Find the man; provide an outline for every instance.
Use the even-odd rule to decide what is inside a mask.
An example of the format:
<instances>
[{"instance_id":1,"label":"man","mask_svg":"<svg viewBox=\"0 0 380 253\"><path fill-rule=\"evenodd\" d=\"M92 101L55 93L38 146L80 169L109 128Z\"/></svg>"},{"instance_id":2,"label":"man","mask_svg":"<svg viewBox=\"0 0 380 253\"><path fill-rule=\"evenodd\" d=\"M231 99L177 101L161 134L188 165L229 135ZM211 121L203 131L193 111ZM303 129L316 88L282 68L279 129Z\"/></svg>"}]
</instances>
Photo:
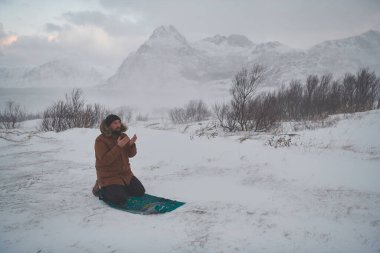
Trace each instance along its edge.
<instances>
[{"instance_id":1,"label":"man","mask_svg":"<svg viewBox=\"0 0 380 253\"><path fill-rule=\"evenodd\" d=\"M123 124L118 116L113 114L110 114L101 122L100 127L101 134L95 139L95 149L97 180L93 189L93 193L95 196L99 196L99 189L104 201L116 204L124 204L127 200L128 196L141 196L145 194L145 189L144 187L137 177L135 177L131 170L129 159L135 156L137 152L136 145L137 136L135 134L131 139L127 134L123 133L129 128L124 124Z\"/></svg>"}]
</instances>

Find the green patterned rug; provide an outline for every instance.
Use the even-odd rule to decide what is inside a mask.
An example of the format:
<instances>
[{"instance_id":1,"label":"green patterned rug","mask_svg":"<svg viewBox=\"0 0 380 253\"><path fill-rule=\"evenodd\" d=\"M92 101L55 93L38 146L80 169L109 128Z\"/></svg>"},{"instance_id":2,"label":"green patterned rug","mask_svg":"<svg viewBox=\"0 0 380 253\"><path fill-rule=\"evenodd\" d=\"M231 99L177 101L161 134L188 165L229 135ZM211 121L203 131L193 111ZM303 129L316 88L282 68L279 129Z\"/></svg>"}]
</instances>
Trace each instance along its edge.
<instances>
[{"instance_id":1,"label":"green patterned rug","mask_svg":"<svg viewBox=\"0 0 380 253\"><path fill-rule=\"evenodd\" d=\"M185 202L181 202L151 195L149 194L145 194L142 196L129 196L127 202L123 205L118 205L111 203L105 202L110 206L117 209L133 213L146 215L151 214L158 214L163 213L170 212L181 206L185 204ZM102 199L101 190L99 199Z\"/></svg>"}]
</instances>

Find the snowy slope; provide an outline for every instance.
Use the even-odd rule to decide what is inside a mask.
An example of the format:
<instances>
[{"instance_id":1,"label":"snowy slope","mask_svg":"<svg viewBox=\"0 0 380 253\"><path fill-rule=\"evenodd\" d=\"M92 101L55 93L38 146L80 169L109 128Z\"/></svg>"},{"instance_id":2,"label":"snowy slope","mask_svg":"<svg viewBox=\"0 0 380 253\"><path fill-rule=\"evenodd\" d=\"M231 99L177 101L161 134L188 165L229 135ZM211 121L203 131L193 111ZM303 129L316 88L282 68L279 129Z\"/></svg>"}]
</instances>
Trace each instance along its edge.
<instances>
[{"instance_id":1,"label":"snowy slope","mask_svg":"<svg viewBox=\"0 0 380 253\"><path fill-rule=\"evenodd\" d=\"M106 86L112 86L136 89L143 85L142 90L147 89L146 85L150 84L150 88L161 88L167 84L175 83L178 86L187 82L182 76L192 75L202 65L200 52L190 46L186 39L172 26L160 26L154 30L150 37L136 52L132 53L126 58L118 69L115 75L111 76L108 80ZM190 77L189 81L197 77Z\"/></svg>"},{"instance_id":2,"label":"snowy slope","mask_svg":"<svg viewBox=\"0 0 380 253\"><path fill-rule=\"evenodd\" d=\"M34 67L10 67L6 66L0 67L0 87L4 88L7 87L13 88L36 87L47 87L51 88L58 87L87 87L96 85L104 81L105 77L98 70L93 67L79 63L75 63L65 60L53 60Z\"/></svg>"},{"instance_id":3,"label":"snowy slope","mask_svg":"<svg viewBox=\"0 0 380 253\"><path fill-rule=\"evenodd\" d=\"M324 122L324 127L310 130L310 125L284 124L281 132L269 134L246 133L224 134L212 128L213 121L174 126L166 120L154 119L148 122L131 122L128 134L137 134L137 156L131 159L132 170L143 183L148 193L188 202L172 213L152 216L142 216L111 209L92 195L90 190L95 180L94 155L93 145L99 129L72 129L59 133L39 133L33 130L38 121L27 121L19 131L1 132L0 145L1 164L0 169L0 252L221 252L378 252L380 248L380 187L378 183L380 176L380 109L348 116L338 115L330 118ZM294 134L290 146L275 148L267 144L268 140L283 133Z\"/></svg>"},{"instance_id":4,"label":"snowy slope","mask_svg":"<svg viewBox=\"0 0 380 253\"><path fill-rule=\"evenodd\" d=\"M189 41L172 25L156 27L151 36L134 52L127 55L116 71L105 64L96 66L91 63L80 64L72 59L63 59L53 60L37 66L9 66L7 62L0 63L0 87L94 87L136 90L144 92L149 89L158 92L165 89L180 89L184 87L203 88L218 84L219 88L224 86L241 67L257 63L266 66L268 70L268 76L264 86L277 87L284 82L287 83L293 79L299 79L303 80L310 74L324 74L331 71L337 78L348 72L355 72L361 67L367 67L376 72L380 72L380 32L371 30L359 35L341 39L325 41L305 50L292 48L277 41L255 43L251 41L244 35L234 34L227 36L217 35L197 41Z\"/></svg>"},{"instance_id":5,"label":"snowy slope","mask_svg":"<svg viewBox=\"0 0 380 253\"><path fill-rule=\"evenodd\" d=\"M116 73L107 80L102 86L118 88L139 86L148 89L170 84L175 85L193 85L199 83L207 85L218 80L230 80L241 67L251 65L256 63L264 65L268 68L268 77L265 83L266 86L276 87L293 79L304 79L310 74L324 74L331 71L336 77L340 77L347 72L355 72L361 67L368 67L376 72L380 72L380 62L378 58L380 54L380 32L372 30L365 33L347 38L322 42L306 50L295 49L275 41L256 44L243 35L232 35L228 36L218 35L194 42L190 42L171 25L169 26L161 26L154 30L152 35L137 51L130 54L124 61Z\"/></svg>"}]
</instances>

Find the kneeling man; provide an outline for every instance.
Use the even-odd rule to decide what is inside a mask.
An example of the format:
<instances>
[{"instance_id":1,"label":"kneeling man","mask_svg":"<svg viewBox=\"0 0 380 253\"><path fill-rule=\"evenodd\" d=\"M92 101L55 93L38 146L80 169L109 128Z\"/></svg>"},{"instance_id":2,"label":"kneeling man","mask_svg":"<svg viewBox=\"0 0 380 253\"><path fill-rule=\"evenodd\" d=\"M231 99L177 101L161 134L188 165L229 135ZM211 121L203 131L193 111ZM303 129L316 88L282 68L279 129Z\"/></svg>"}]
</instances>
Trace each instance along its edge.
<instances>
[{"instance_id":1,"label":"kneeling man","mask_svg":"<svg viewBox=\"0 0 380 253\"><path fill-rule=\"evenodd\" d=\"M136 145L137 136L135 134L131 139L127 134L123 133L129 128L124 124L123 124L118 116L110 113L102 122L100 126L101 134L95 139L95 152L96 162L95 164L97 176L97 180L93 188L93 194L98 197L101 190L101 195L104 201L116 204L124 204L127 200L128 196L143 196L145 193L145 188L136 176L132 173L130 165L129 159L135 156L137 152Z\"/></svg>"}]
</instances>

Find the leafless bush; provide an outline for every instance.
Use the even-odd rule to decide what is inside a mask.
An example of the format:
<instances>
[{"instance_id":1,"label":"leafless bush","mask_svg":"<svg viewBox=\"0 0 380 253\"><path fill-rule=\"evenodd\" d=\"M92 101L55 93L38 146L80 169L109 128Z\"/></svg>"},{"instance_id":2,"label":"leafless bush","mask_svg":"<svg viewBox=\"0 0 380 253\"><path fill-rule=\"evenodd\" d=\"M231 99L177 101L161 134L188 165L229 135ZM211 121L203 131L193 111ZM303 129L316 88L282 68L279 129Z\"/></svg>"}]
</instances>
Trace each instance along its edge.
<instances>
[{"instance_id":1,"label":"leafless bush","mask_svg":"<svg viewBox=\"0 0 380 253\"><path fill-rule=\"evenodd\" d=\"M83 91L80 89L73 89L71 94L65 94L65 100L59 100L49 107L43 112L43 119L39 128L43 131L54 131L58 132L63 131L70 128L81 127L89 128L97 126L109 111L102 105L98 104L87 104L86 106L83 96Z\"/></svg>"},{"instance_id":2,"label":"leafless bush","mask_svg":"<svg viewBox=\"0 0 380 253\"><path fill-rule=\"evenodd\" d=\"M169 111L169 116L172 122L176 124L186 123L186 113L185 109L181 108L174 108Z\"/></svg>"},{"instance_id":3,"label":"leafless bush","mask_svg":"<svg viewBox=\"0 0 380 253\"><path fill-rule=\"evenodd\" d=\"M194 137L201 137L205 136L209 139L211 138L215 138L218 134L218 132L217 125L215 121L211 121L206 124L206 126L201 127L193 132L190 136L190 139L194 139Z\"/></svg>"},{"instance_id":4,"label":"leafless bush","mask_svg":"<svg viewBox=\"0 0 380 253\"><path fill-rule=\"evenodd\" d=\"M277 95L278 101L279 99L278 103L281 107L282 115L281 115L283 119L293 119L297 120L301 119L302 108L303 102L302 100L303 96L303 88L301 82L298 80L294 80L290 82L290 86L287 88L282 87L278 93Z\"/></svg>"},{"instance_id":5,"label":"leafless bush","mask_svg":"<svg viewBox=\"0 0 380 253\"><path fill-rule=\"evenodd\" d=\"M237 128L237 117L231 109L230 105L228 104L215 104L213 108L215 114L219 122L219 124L223 129L231 132L236 130Z\"/></svg>"},{"instance_id":6,"label":"leafless bush","mask_svg":"<svg viewBox=\"0 0 380 253\"><path fill-rule=\"evenodd\" d=\"M304 85L300 80L295 80L291 81L288 87L282 86L277 92L257 95L255 93L256 86L263 77L263 68L256 66L253 71L253 75L244 69L236 74L233 81L231 91L232 99L230 104L214 105L214 112L224 130L233 131L242 130L267 131L278 122L286 120L305 121L322 121L332 114L345 113L350 113L380 108L380 79L366 68L362 68L357 71L356 75L348 73L344 76L343 80L334 80L331 73L325 74L319 77L315 75L309 75ZM253 78L258 75L261 78Z\"/></svg>"},{"instance_id":7,"label":"leafless bush","mask_svg":"<svg viewBox=\"0 0 380 253\"><path fill-rule=\"evenodd\" d=\"M206 104L201 100L191 100L185 107L186 111L186 115L190 120L191 121L200 121L204 120L211 115L211 114Z\"/></svg>"},{"instance_id":8,"label":"leafless bush","mask_svg":"<svg viewBox=\"0 0 380 253\"><path fill-rule=\"evenodd\" d=\"M118 115L124 123L125 122L130 122L132 119L133 115L132 108L131 108L128 106L123 106L116 109L116 115Z\"/></svg>"},{"instance_id":9,"label":"leafless bush","mask_svg":"<svg viewBox=\"0 0 380 253\"><path fill-rule=\"evenodd\" d=\"M325 74L320 77L313 75L308 76L305 86L298 82L293 81L288 88L281 87L276 96L281 113L278 120L323 120L329 115L341 113L350 113L374 109L380 106L378 104L380 89L380 80L376 76L374 72L370 72L367 68L361 68L356 74L346 73L342 80L333 80L332 74Z\"/></svg>"},{"instance_id":10,"label":"leafless bush","mask_svg":"<svg viewBox=\"0 0 380 253\"><path fill-rule=\"evenodd\" d=\"M251 121L253 125L249 127L255 131L266 131L272 128L278 119L280 114L279 106L277 105L278 101L276 98L275 93L265 93L267 94L262 94L258 96L253 100L250 101L248 108L251 115L250 118L255 119Z\"/></svg>"},{"instance_id":11,"label":"leafless bush","mask_svg":"<svg viewBox=\"0 0 380 253\"><path fill-rule=\"evenodd\" d=\"M5 107L0 113L0 128L11 129L19 127L19 123L24 120L25 120L26 115L26 111L24 107L23 107L19 104L13 101L8 101L5 103Z\"/></svg>"},{"instance_id":12,"label":"leafless bush","mask_svg":"<svg viewBox=\"0 0 380 253\"><path fill-rule=\"evenodd\" d=\"M380 79L376 77L375 72L370 72L367 68L363 68L358 71L356 75L355 90L355 94L354 98L355 104L355 112L373 109L373 106L379 89L380 83Z\"/></svg>"},{"instance_id":13,"label":"leafless bush","mask_svg":"<svg viewBox=\"0 0 380 253\"><path fill-rule=\"evenodd\" d=\"M149 115L147 114L144 115L140 113L137 115L136 116L136 121L148 121L149 117Z\"/></svg>"},{"instance_id":14,"label":"leafless bush","mask_svg":"<svg viewBox=\"0 0 380 253\"><path fill-rule=\"evenodd\" d=\"M292 143L292 135L282 134L283 135L276 136L272 136L264 143L267 145L271 146L275 148L282 147L290 147Z\"/></svg>"},{"instance_id":15,"label":"leafless bush","mask_svg":"<svg viewBox=\"0 0 380 253\"><path fill-rule=\"evenodd\" d=\"M172 122L176 124L192 122L201 121L207 119L211 114L211 113L207 107L207 105L201 100L191 100L182 108L174 108L169 111L169 115Z\"/></svg>"},{"instance_id":16,"label":"leafless bush","mask_svg":"<svg viewBox=\"0 0 380 253\"><path fill-rule=\"evenodd\" d=\"M349 113L354 111L354 106L355 88L355 84L356 82L355 75L354 75L350 73L346 73L343 79L342 86L343 86L342 99L342 104L344 111Z\"/></svg>"},{"instance_id":17,"label":"leafless bush","mask_svg":"<svg viewBox=\"0 0 380 253\"><path fill-rule=\"evenodd\" d=\"M232 97L230 104L214 105L214 112L219 121L221 127L229 131L238 131L236 130L244 131L251 130L256 127L255 117L254 119L255 114L251 111L253 104L253 99L256 93L257 88L263 81L265 77L265 69L262 65L256 64L249 68L243 68L234 76L230 90Z\"/></svg>"},{"instance_id":18,"label":"leafless bush","mask_svg":"<svg viewBox=\"0 0 380 253\"><path fill-rule=\"evenodd\" d=\"M95 115L94 119L95 123L101 123L103 119L105 119L107 115L108 115L112 112L110 110L103 105L98 103L96 103L93 105L94 115Z\"/></svg>"},{"instance_id":19,"label":"leafless bush","mask_svg":"<svg viewBox=\"0 0 380 253\"><path fill-rule=\"evenodd\" d=\"M233 112L236 116L237 125L241 131L252 130L252 122L253 118L249 116L252 114L249 112L248 105L252 100L256 92L258 86L264 79L264 67L256 64L251 69L244 68L235 75L232 82L232 86L230 90L232 96L231 105Z\"/></svg>"}]
</instances>

